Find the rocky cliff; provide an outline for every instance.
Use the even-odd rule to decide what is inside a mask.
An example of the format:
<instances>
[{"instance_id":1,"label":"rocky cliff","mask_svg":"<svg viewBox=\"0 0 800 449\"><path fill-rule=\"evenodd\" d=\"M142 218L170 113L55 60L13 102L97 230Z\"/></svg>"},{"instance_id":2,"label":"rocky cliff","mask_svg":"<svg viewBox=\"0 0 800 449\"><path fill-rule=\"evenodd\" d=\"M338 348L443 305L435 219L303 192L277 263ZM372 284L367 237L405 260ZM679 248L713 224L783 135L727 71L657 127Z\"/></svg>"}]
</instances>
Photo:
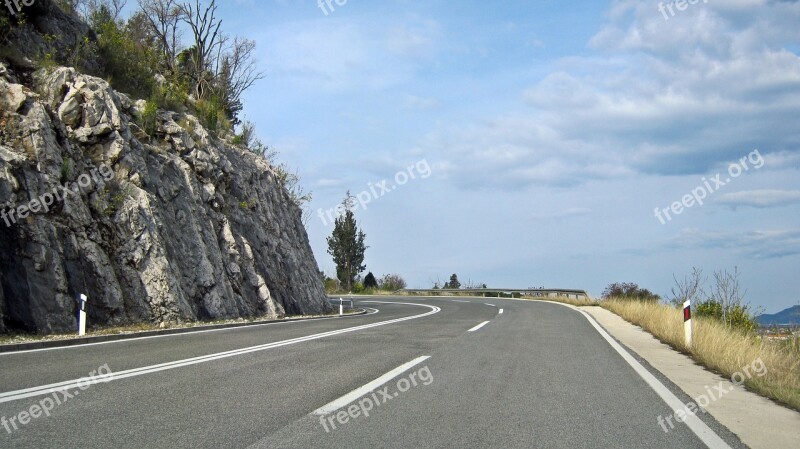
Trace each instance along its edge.
<instances>
[{"instance_id":1,"label":"rocky cliff","mask_svg":"<svg viewBox=\"0 0 800 449\"><path fill-rule=\"evenodd\" d=\"M0 333L16 329L44 333L76 329L76 295L89 296L89 324L116 325L138 322L171 322L202 319L319 313L328 308L319 272L301 221L301 214L264 158L211 136L192 115L160 111L150 136L138 125L145 105L111 89L105 81L64 68L37 71L26 84L0 64L0 286Z\"/></svg>"}]
</instances>

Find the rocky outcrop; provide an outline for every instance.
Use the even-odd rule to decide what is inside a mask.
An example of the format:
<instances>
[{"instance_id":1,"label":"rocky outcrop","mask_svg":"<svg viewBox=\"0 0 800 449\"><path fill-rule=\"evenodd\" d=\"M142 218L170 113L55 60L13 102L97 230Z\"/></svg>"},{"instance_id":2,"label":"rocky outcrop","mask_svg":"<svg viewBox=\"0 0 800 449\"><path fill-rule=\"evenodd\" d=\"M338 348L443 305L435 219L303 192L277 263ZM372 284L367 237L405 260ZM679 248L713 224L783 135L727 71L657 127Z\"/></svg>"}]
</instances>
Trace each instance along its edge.
<instances>
[{"instance_id":1,"label":"rocky outcrop","mask_svg":"<svg viewBox=\"0 0 800 449\"><path fill-rule=\"evenodd\" d=\"M266 160L211 136L192 115L158 111L154 135L149 137L136 122L140 122L145 105L112 90L105 81L64 68L36 72L31 88L16 83L14 77L0 67L0 139L0 331L16 329L46 333L75 329L76 297L82 293L88 295L90 324L115 325L144 321L159 322L324 312L327 305L321 278L298 210Z\"/></svg>"},{"instance_id":2,"label":"rocky outcrop","mask_svg":"<svg viewBox=\"0 0 800 449\"><path fill-rule=\"evenodd\" d=\"M35 69L39 60L46 59L64 62L70 65L79 64L86 73L101 73L103 63L93 49L97 39L93 30L85 23L73 15L67 14L53 0L38 0L25 3L18 1L23 10L10 14L17 6L0 1L0 16L5 16L0 18L0 26L9 28L0 30L0 53L19 69L30 70Z\"/></svg>"}]
</instances>

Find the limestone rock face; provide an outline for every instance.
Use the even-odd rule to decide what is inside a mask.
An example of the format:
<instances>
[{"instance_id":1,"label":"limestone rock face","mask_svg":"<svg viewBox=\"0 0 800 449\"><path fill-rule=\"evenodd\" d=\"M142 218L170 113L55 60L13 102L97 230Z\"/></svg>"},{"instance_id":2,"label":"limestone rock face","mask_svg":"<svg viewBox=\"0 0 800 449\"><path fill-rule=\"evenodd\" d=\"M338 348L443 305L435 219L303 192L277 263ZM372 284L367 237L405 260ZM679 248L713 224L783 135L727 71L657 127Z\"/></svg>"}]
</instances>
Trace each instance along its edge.
<instances>
[{"instance_id":1,"label":"limestone rock face","mask_svg":"<svg viewBox=\"0 0 800 449\"><path fill-rule=\"evenodd\" d=\"M266 160L211 136L192 115L158 111L154 136L148 136L137 123L145 105L112 90L105 81L64 68L36 72L32 87L14 83L0 72L0 214L0 333L17 329L45 333L75 330L78 294L89 296L89 324L118 325L143 321L157 323L202 319L321 313L328 307L319 271L297 208Z\"/></svg>"}]
</instances>

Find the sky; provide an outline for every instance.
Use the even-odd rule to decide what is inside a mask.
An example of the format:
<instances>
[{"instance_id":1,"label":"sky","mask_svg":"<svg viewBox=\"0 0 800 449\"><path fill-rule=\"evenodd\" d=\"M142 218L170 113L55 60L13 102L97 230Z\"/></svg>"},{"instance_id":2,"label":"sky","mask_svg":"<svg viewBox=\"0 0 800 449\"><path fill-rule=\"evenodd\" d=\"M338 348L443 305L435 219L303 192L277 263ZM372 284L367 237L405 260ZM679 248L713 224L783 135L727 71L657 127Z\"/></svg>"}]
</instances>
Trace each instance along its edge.
<instances>
[{"instance_id":1,"label":"sky","mask_svg":"<svg viewBox=\"0 0 800 449\"><path fill-rule=\"evenodd\" d=\"M348 190L362 200L354 211L368 243L365 264L377 276L397 272L413 287L428 288L456 273L461 281L508 288L545 287L583 289L598 297L611 282L634 282L667 298L678 280L698 266L711 281L714 271L739 269L746 302L769 314L800 303L800 31L800 1L712 0L680 5L646 1L486 1L336 0L321 5L314 0L220 0L224 30L257 41L258 68L267 76L246 93L244 117L255 123L262 140L281 153L277 157L299 173L304 187L314 193L307 233L320 268L331 276L336 272L325 242L332 229L330 214Z\"/></svg>"}]
</instances>

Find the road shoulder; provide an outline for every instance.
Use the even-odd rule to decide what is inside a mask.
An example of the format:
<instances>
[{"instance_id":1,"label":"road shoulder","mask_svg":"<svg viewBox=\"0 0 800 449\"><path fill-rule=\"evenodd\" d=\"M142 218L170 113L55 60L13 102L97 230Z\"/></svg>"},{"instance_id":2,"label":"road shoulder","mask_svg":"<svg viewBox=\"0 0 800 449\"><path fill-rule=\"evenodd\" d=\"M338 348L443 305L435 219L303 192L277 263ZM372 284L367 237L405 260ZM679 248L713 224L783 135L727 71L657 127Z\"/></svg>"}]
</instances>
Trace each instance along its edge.
<instances>
[{"instance_id":1,"label":"road shoulder","mask_svg":"<svg viewBox=\"0 0 800 449\"><path fill-rule=\"evenodd\" d=\"M609 311L600 307L582 307L581 310L586 311L609 333L620 342L635 352L655 369L659 371L690 397L697 398L702 395L708 396L708 391L722 383L726 389L733 388L725 394L703 407L719 422L735 434L746 444L754 449L782 447L796 447L800 438L800 414L744 389L696 364L692 359L676 351L655 339L652 335L631 324Z\"/></svg>"}]
</instances>

